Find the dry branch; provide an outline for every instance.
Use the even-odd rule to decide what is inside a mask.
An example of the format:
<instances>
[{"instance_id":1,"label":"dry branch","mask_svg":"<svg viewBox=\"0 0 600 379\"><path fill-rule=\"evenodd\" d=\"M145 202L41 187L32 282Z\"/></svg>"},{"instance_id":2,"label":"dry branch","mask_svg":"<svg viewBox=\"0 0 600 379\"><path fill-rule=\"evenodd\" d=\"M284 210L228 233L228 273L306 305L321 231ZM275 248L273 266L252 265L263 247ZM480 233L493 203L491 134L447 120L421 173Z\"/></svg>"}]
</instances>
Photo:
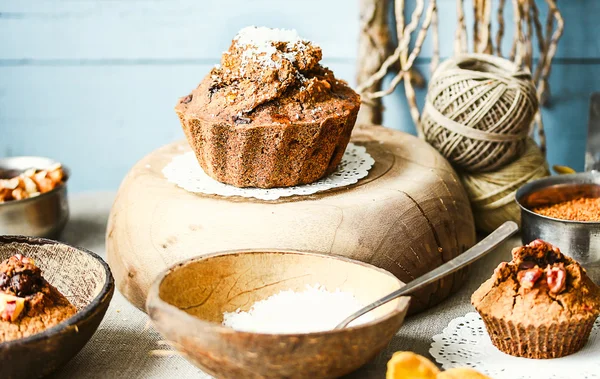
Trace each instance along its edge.
<instances>
[{"instance_id":1,"label":"dry branch","mask_svg":"<svg viewBox=\"0 0 600 379\"><path fill-rule=\"evenodd\" d=\"M457 55L462 53L466 53L468 48L467 45L467 35L464 8L463 0L457 0L457 25L455 33L454 50L454 54Z\"/></svg>"},{"instance_id":2,"label":"dry branch","mask_svg":"<svg viewBox=\"0 0 600 379\"><path fill-rule=\"evenodd\" d=\"M416 8L412 15L411 22L406 27L393 54L387 57L380 67L380 69L363 82L357 86L357 91L360 93L364 92L366 88L371 87L376 82L381 80L385 75L392 64L393 64L400 59L400 55L403 50L407 49L410 42L411 33L417 28L419 20L423 12L424 6L424 0L417 0Z\"/></svg>"},{"instance_id":3,"label":"dry branch","mask_svg":"<svg viewBox=\"0 0 600 379\"><path fill-rule=\"evenodd\" d=\"M416 58L420 52L427 33L427 31L431 23L432 16L437 6L435 0L431 0L420 30L416 38L414 47L407 59L405 65L392 80L387 89L371 93L366 94L367 97L372 98L378 98L388 95L393 92L396 87L403 78L406 71L410 70ZM404 33L400 41L399 48L404 46L404 48L398 51L398 59L400 56L402 51L408 48L411 33L416 29L423 9L423 0L417 0L417 8L413 14L411 21L404 29ZM381 70L380 71L375 74L380 74Z\"/></svg>"},{"instance_id":4,"label":"dry branch","mask_svg":"<svg viewBox=\"0 0 600 379\"><path fill-rule=\"evenodd\" d=\"M502 42L504 34L504 15L503 15L505 4L505 0L499 0L499 3L497 12L498 30L496 36L496 55L502 57Z\"/></svg>"},{"instance_id":5,"label":"dry branch","mask_svg":"<svg viewBox=\"0 0 600 379\"><path fill-rule=\"evenodd\" d=\"M539 11L535 2L536 1L532 1L531 4L532 17L534 24L535 28L536 38L538 42L538 47L540 54L540 58L535 70L533 78L534 82L537 83L540 76L541 71L541 67L543 66L547 52L547 47L542 28L542 25L539 19Z\"/></svg>"},{"instance_id":6,"label":"dry branch","mask_svg":"<svg viewBox=\"0 0 600 379\"><path fill-rule=\"evenodd\" d=\"M430 66L430 72L433 73L437 67L439 63L440 57L440 51L439 30L439 26L438 11L436 7L432 15L431 30L432 28L432 39L433 51Z\"/></svg>"},{"instance_id":7,"label":"dry branch","mask_svg":"<svg viewBox=\"0 0 600 379\"><path fill-rule=\"evenodd\" d=\"M391 54L390 39L391 26L387 25L388 0L361 0L361 24L362 28L359 51L358 91L362 94L365 111L360 121L372 123L381 121L381 97L391 94L400 82L404 80L405 92L413 121L418 125L420 116L413 87L425 85L423 77L413 66L428 33L431 28L433 49L430 68L432 72L437 68L440 59L439 18L436 0L429 0L426 8L426 0L417 0L409 22L404 18L405 0L394 0L395 27L399 42ZM511 0L513 5L513 20L515 31L509 56L517 65L529 67L533 72L533 79L537 86L537 97L542 105L548 96L548 79L553 58L556 53L557 44L564 29L564 22L554 0L546 0L549 10L544 30L536 0ZM498 28L494 39L491 32L492 0L473 0L474 20L472 42L474 51L502 56L502 44L505 32L505 11L506 0L498 0L495 12ZM468 52L469 46L464 7L464 0L456 0L457 26L454 35L454 55ZM545 148L545 138L541 116L537 115L535 120L542 147ZM387 88L381 89L382 79L391 71L397 71ZM538 63L533 68L534 40L536 37L540 57ZM418 29L412 50L409 46L414 33Z\"/></svg>"},{"instance_id":8,"label":"dry branch","mask_svg":"<svg viewBox=\"0 0 600 379\"><path fill-rule=\"evenodd\" d=\"M359 36L358 50L357 75L356 79L359 87L379 69L388 53L388 49L390 42L389 26L387 21L388 9L388 0L360 0L360 16L361 32ZM381 99L373 99L363 103L359 112L357 125L382 124L383 107ZM363 91L375 92L381 88L381 78L372 81L369 85L364 87Z\"/></svg>"},{"instance_id":9,"label":"dry branch","mask_svg":"<svg viewBox=\"0 0 600 379\"><path fill-rule=\"evenodd\" d=\"M555 0L546 0L549 7L549 10L547 24L547 32L553 30L553 24L556 20L556 28L553 33L546 34L548 39L546 43L547 49L541 70L540 79L538 83L538 91L537 93L541 103L545 104L549 95L546 92L548 88L548 79L550 74L552 61L556 53L558 42L564 30L564 21L560 13L557 8Z\"/></svg>"}]
</instances>

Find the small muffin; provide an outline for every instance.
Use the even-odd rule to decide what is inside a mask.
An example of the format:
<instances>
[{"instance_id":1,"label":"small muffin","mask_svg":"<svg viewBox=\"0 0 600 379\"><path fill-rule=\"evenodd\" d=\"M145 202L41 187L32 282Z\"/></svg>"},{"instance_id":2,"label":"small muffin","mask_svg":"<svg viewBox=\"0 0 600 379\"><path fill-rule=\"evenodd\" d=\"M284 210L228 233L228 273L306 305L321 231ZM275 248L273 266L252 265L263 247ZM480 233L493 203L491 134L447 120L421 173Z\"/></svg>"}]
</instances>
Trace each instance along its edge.
<instances>
[{"instance_id":1,"label":"small muffin","mask_svg":"<svg viewBox=\"0 0 600 379\"><path fill-rule=\"evenodd\" d=\"M588 339L595 320L600 314L600 288L591 281L586 272L576 261L562 254L558 248L541 240L535 240L529 244L512 250L512 262L502 262L496 269L492 277L483 284L472 296L472 303L482 317L493 344L502 351L513 356L541 359L562 357L577 352L584 346Z\"/></svg>"},{"instance_id":2,"label":"small muffin","mask_svg":"<svg viewBox=\"0 0 600 379\"><path fill-rule=\"evenodd\" d=\"M355 123L360 104L360 97L343 81L336 79L331 71L319 64L322 54L320 47L299 37L295 31L252 27L240 31L233 41L228 51L223 54L220 65L216 65L192 93L180 99L175 108L187 139L204 171L218 181L240 187L284 187L310 183L333 172L341 160Z\"/></svg>"}]
</instances>

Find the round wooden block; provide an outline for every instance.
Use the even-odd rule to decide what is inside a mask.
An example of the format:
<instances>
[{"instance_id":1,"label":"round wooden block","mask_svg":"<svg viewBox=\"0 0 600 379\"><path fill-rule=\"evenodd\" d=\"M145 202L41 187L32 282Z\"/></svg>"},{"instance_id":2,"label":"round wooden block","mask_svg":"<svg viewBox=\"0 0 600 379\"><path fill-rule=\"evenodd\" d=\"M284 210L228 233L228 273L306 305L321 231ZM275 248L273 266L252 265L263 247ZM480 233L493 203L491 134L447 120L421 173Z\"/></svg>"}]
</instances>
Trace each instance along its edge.
<instances>
[{"instance_id":1,"label":"round wooden block","mask_svg":"<svg viewBox=\"0 0 600 379\"><path fill-rule=\"evenodd\" d=\"M123 295L137 307L143 310L149 287L159 273L175 263L202 254L234 249L291 249L340 255L370 263L389 271L406 283L453 258L475 243L475 229L470 205L465 192L450 164L434 149L414 136L378 126L355 127L352 142L365 146L375 161L369 175L355 185L306 196L298 196L269 201L241 198L229 198L191 193L167 181L161 171L174 157L190 149L185 141L170 144L155 151L136 164L123 181L110 215L106 238L108 259L118 286ZM411 312L423 310L437 303L455 291L464 280L464 271L448 277L414 295L411 304Z\"/></svg>"}]
</instances>

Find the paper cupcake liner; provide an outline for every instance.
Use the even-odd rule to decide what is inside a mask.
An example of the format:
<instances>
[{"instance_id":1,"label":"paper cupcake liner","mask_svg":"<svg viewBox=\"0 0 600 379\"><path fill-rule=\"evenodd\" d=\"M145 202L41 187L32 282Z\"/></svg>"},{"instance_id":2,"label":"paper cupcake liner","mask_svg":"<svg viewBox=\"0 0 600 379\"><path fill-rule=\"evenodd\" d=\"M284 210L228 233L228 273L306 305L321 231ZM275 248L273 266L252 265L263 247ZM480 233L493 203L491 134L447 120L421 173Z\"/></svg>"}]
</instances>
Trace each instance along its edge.
<instances>
[{"instance_id":1,"label":"paper cupcake liner","mask_svg":"<svg viewBox=\"0 0 600 379\"><path fill-rule=\"evenodd\" d=\"M595 319L591 318L572 322L554 323L547 326L526 326L481 314L492 343L501 351L512 356L537 359L544 359L557 358L569 355L581 350L586 343L590 335Z\"/></svg>"},{"instance_id":2,"label":"paper cupcake liner","mask_svg":"<svg viewBox=\"0 0 600 379\"><path fill-rule=\"evenodd\" d=\"M180 113L180 120L187 139L204 171L215 180L238 187L256 187L263 188L284 187L312 183L333 172L342 159L355 123L358 111L357 107L345 114L329 118L320 122L282 125L265 125L255 126L218 124L200 119L187 119Z\"/></svg>"}]
</instances>

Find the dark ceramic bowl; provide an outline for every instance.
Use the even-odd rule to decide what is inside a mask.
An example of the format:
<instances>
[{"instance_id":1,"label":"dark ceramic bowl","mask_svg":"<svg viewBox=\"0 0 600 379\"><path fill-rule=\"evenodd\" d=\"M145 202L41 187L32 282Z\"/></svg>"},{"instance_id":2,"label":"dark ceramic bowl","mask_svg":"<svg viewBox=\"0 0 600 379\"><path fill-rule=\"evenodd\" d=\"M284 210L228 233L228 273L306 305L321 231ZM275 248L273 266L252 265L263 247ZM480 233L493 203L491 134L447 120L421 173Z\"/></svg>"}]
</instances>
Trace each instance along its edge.
<instances>
[{"instance_id":1,"label":"dark ceramic bowl","mask_svg":"<svg viewBox=\"0 0 600 379\"><path fill-rule=\"evenodd\" d=\"M0 343L0 379L22 378L38 378L50 374L65 364L81 350L95 332L104 316L114 292L114 281L108 265L97 255L89 251L54 241L44 239L19 236L0 236L0 261L18 253L33 258L42 271L44 277L64 295L68 298L78 311L74 316L55 326L37 334L21 339Z\"/></svg>"}]
</instances>

